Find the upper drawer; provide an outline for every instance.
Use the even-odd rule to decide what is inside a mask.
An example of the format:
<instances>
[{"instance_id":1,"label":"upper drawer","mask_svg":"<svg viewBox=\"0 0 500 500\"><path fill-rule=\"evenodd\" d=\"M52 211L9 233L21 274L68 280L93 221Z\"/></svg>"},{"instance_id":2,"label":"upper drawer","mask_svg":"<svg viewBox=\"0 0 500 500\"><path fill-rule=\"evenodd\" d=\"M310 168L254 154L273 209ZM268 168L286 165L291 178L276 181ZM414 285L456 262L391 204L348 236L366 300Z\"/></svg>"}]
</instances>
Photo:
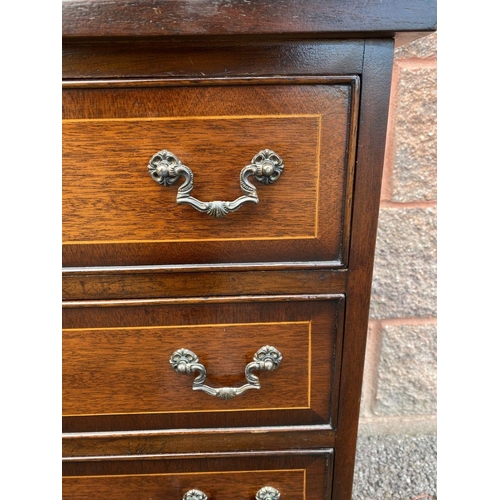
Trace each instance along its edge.
<instances>
[{"instance_id":1,"label":"upper drawer","mask_svg":"<svg viewBox=\"0 0 500 500\"><path fill-rule=\"evenodd\" d=\"M115 88L74 84L63 91L63 265L68 266L139 265L299 262L327 261L332 266L345 266L347 258L359 86L357 77L290 77L238 80L191 82L161 82ZM186 204L176 204L176 198L190 196L201 201L201 209L208 210L207 203L219 200L232 202L245 195L244 203L236 210L222 217L213 217ZM169 151L191 170L192 176L174 163L164 184L154 181L153 176L167 175L166 155L153 157L162 150ZM282 159L283 171L276 157L254 156L267 149L274 151ZM193 180L192 189L179 187ZM255 165L247 170L240 182L242 168Z\"/></svg>"}]
</instances>

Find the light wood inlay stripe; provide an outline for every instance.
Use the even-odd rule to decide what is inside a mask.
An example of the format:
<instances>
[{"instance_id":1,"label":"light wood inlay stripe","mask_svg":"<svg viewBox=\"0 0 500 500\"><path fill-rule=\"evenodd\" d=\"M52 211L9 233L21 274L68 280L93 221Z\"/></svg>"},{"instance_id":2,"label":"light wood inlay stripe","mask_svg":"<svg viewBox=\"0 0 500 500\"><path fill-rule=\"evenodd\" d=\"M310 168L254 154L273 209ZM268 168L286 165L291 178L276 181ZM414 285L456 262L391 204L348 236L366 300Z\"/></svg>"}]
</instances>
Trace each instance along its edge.
<instances>
[{"instance_id":1,"label":"light wood inlay stripe","mask_svg":"<svg viewBox=\"0 0 500 500\"><path fill-rule=\"evenodd\" d=\"M297 322L277 322L255 323L225 323L207 324L185 325L152 326L115 327L95 328L71 328L63 329L63 331L95 331L114 330L118 331L125 330L137 330L160 329L188 329L214 327L222 327L257 326L277 325L306 324L310 325L311 321L301 321ZM311 331L309 331L309 335L311 335Z\"/></svg>"},{"instance_id":2,"label":"light wood inlay stripe","mask_svg":"<svg viewBox=\"0 0 500 500\"><path fill-rule=\"evenodd\" d=\"M305 236L302 235L298 236L274 237L233 238L207 238L189 239L167 240L112 240L80 241L62 242L63 245L84 245L107 244L152 243L186 243L203 241L206 242L218 242L241 241L276 241L299 240L312 240L317 239L317 236ZM316 221L317 219L317 213L316 215Z\"/></svg>"},{"instance_id":3,"label":"light wood inlay stripe","mask_svg":"<svg viewBox=\"0 0 500 500\"><path fill-rule=\"evenodd\" d=\"M323 117L319 116L318 121L318 136L317 140L316 161L317 166L316 189L316 201L315 224L315 238L318 239L319 229L319 205L320 195L319 197L320 189L320 172L321 158L320 154L321 150L321 144L322 122L322 118Z\"/></svg>"},{"instance_id":4,"label":"light wood inlay stripe","mask_svg":"<svg viewBox=\"0 0 500 500\"><path fill-rule=\"evenodd\" d=\"M271 115L174 116L110 118L79 118L63 120L63 134L65 138L63 188L63 200L65 215L63 245L92 245L192 243L201 242L277 241L316 240L318 231L319 167L317 161L320 144L315 144L321 119L319 114L292 114ZM227 225L219 221L199 220L199 214L182 213L187 227L172 232L170 225L182 224L182 220L171 220L165 229L165 214L160 217L151 213L155 206L160 212L168 209L169 203L154 205L151 199L159 196L146 168L152 153L167 147L194 172L195 184L199 174L206 177L208 171L213 173L212 181L222 183L222 193L217 190L209 196L233 199L242 193L237 188L237 178L222 182L216 160L207 161L203 156L195 160L188 155L184 157L182 151L189 143L191 156L197 147L206 148L207 131L215 126L222 127L220 134L229 138L241 127L255 143L252 155L267 147L277 148L290 172L273 199L267 200L267 211L285 210L293 200L290 184L294 176L307 175L302 172L306 167L310 179L306 204L299 210L295 201L295 223L286 220L278 231L264 225L262 208L250 216L248 227L243 231L240 226L220 232ZM131 187L119 187L112 184L104 173L108 163L114 163L133 181L135 196L131 194ZM308 154L313 160L304 165L299 153L277 131L284 128L310 149ZM137 146L128 155L133 159L131 168L121 156L116 156L115 148L129 150L132 144ZM175 196L178 186L172 186L169 193L159 199L170 200L173 209L180 210L175 203ZM230 167L237 173L252 160L249 155ZM74 187L81 179L85 173L84 190L77 195ZM137 156L144 165L144 176L137 176ZM95 142L100 154L96 156L88 151L88 144ZM299 132L304 126L311 137L307 142ZM200 223L203 230L195 235L191 225ZM109 213L101 206L109 197L111 201ZM83 151L90 155L87 162L81 163ZM74 207L68 199L77 196L78 202ZM203 195L195 191L194 196L207 201ZM129 226L123 227L126 213ZM230 189L231 195L224 194L224 189ZM100 185L101 190L91 194ZM276 141L281 146L272 147ZM102 234L96 233L98 227Z\"/></svg>"},{"instance_id":5,"label":"light wood inlay stripe","mask_svg":"<svg viewBox=\"0 0 500 500\"><path fill-rule=\"evenodd\" d=\"M200 116L162 117L110 118L99 118L77 119L62 119L63 124L90 122L110 122L147 121L151 122L160 121L176 121L199 120L228 120L251 119L262 119L271 118L275 119L302 118L314 118L321 119L321 115L317 114L263 114L257 115L236 115Z\"/></svg>"},{"instance_id":6,"label":"light wood inlay stripe","mask_svg":"<svg viewBox=\"0 0 500 500\"><path fill-rule=\"evenodd\" d=\"M142 411L79 413L63 413L63 417L81 417L115 415L153 415L157 414L218 413L249 411L306 410L311 408L312 372L311 374L312 352L312 320L308 321L282 322L250 323L238 323L183 325L153 326L149 326L90 328L77 328L63 329L63 332L84 332L107 331L150 330L170 330L185 329L218 328L229 327L233 328L249 326L254 327L276 325L282 326L291 325L302 325L307 326L308 344L308 351L306 359L308 360L307 377L307 406L263 407L256 408L243 406L235 409L229 409L221 407L212 409L198 410L190 410L184 409L180 410L158 411ZM262 345L256 345L255 350L259 349ZM191 346L184 346L189 349ZM203 364L203 359L199 361Z\"/></svg>"},{"instance_id":7,"label":"light wood inlay stripe","mask_svg":"<svg viewBox=\"0 0 500 500\"><path fill-rule=\"evenodd\" d=\"M234 471L230 470L224 471L191 472L164 473L152 474L133 474L99 475L71 476L64 476L63 479L99 478L134 477L147 477L170 476L179 476L184 475L188 476L193 475L211 475L244 474L287 472L303 472L305 480L306 473L306 469L261 469L263 470L240 471Z\"/></svg>"},{"instance_id":8,"label":"light wood inlay stripe","mask_svg":"<svg viewBox=\"0 0 500 500\"><path fill-rule=\"evenodd\" d=\"M177 411L173 410L169 411L160 411L148 412L144 411L140 412L130 412L98 413L87 413L69 414L63 413L62 417L88 417L122 415L151 415L174 414L187 414L210 413L231 413L244 412L271 411L307 410L311 409L310 406L299 406L275 407L251 408L225 409L201 410L181 410Z\"/></svg>"}]
</instances>

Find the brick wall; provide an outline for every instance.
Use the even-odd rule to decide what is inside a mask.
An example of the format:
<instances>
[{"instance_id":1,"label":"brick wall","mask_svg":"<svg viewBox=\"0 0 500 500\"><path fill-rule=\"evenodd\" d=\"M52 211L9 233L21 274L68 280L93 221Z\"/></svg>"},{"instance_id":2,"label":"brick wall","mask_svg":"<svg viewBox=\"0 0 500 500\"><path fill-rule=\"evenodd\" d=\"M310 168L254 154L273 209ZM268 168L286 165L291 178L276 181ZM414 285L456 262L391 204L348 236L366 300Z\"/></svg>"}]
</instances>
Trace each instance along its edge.
<instances>
[{"instance_id":1,"label":"brick wall","mask_svg":"<svg viewBox=\"0 0 500 500\"><path fill-rule=\"evenodd\" d=\"M372 297L360 421L360 434L401 433L426 433L435 431L436 419L436 253L436 192L437 188L436 167L436 78L437 74L436 33L396 48L383 183L372 292Z\"/></svg>"}]
</instances>

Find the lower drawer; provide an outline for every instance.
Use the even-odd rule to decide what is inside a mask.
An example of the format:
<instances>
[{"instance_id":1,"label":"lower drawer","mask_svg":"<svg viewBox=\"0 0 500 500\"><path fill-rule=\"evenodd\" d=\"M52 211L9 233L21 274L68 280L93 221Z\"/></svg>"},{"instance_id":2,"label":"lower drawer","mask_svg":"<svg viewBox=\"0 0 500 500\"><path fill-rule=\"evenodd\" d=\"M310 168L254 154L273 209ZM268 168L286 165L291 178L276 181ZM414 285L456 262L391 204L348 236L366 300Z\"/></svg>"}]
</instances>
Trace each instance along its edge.
<instances>
[{"instance_id":1,"label":"lower drawer","mask_svg":"<svg viewBox=\"0 0 500 500\"><path fill-rule=\"evenodd\" d=\"M114 303L106 305L76 304L63 310L63 431L70 432L195 428L213 428L297 425L330 425L334 423L338 388L344 300L342 295L311 297L255 297L204 299L188 301ZM278 363L267 357L275 348L282 360Z\"/></svg>"},{"instance_id":2,"label":"lower drawer","mask_svg":"<svg viewBox=\"0 0 500 500\"><path fill-rule=\"evenodd\" d=\"M244 454L209 455L193 458L100 460L63 462L63 499L70 500L164 500L203 500L205 495L208 500L248 500L256 498L260 500L323 500L330 498L333 449L265 454L252 453Z\"/></svg>"}]
</instances>

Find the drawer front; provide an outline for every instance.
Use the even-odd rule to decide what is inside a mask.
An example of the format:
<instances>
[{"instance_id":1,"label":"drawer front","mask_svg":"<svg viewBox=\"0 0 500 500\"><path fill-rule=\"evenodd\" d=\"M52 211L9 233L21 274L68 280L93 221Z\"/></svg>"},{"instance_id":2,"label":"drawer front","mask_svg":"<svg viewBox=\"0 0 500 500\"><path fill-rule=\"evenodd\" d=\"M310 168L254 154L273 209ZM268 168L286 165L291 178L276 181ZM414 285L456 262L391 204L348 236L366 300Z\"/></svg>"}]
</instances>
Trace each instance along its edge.
<instances>
[{"instance_id":1,"label":"drawer front","mask_svg":"<svg viewBox=\"0 0 500 500\"><path fill-rule=\"evenodd\" d=\"M65 431L147 429L318 424L331 423L337 391L344 303L343 295L313 300L286 297L243 299L199 301L106 307L70 307L64 309L63 354L63 410ZM204 371L206 379L197 384Z\"/></svg>"},{"instance_id":2,"label":"drawer front","mask_svg":"<svg viewBox=\"0 0 500 500\"><path fill-rule=\"evenodd\" d=\"M265 456L255 455L210 456L203 459L151 460L140 462L136 460L125 463L100 461L94 464L79 463L67 464L63 481L63 498L69 500L129 499L138 500L216 500L248 500L256 498L264 500L326 500L329 496L329 487L333 454L332 450L301 451L295 454L285 453ZM268 496L264 496L266 486ZM75 472L83 475L70 475ZM87 473L94 470L96 474ZM194 490L199 493L196 497Z\"/></svg>"},{"instance_id":3,"label":"drawer front","mask_svg":"<svg viewBox=\"0 0 500 500\"><path fill-rule=\"evenodd\" d=\"M63 264L67 266L202 264L324 261L336 266L345 266L349 233L354 154L359 90L357 77L317 78L296 77L283 79L236 80L230 85L208 80L200 87L187 82L164 86L137 88L67 88L63 93ZM189 195L204 203L220 200L230 202L246 197L240 208L222 217L213 217L185 203ZM185 171L172 170L169 178L161 161L174 158L166 154L156 155L166 149L193 172L191 179ZM261 167L247 179L255 188L258 200L240 185L240 172L251 163ZM276 157L258 153L271 149L282 159L283 169L278 178ZM190 179L194 182L191 191L180 187ZM179 196L184 200L182 205L175 203Z\"/></svg>"}]
</instances>

